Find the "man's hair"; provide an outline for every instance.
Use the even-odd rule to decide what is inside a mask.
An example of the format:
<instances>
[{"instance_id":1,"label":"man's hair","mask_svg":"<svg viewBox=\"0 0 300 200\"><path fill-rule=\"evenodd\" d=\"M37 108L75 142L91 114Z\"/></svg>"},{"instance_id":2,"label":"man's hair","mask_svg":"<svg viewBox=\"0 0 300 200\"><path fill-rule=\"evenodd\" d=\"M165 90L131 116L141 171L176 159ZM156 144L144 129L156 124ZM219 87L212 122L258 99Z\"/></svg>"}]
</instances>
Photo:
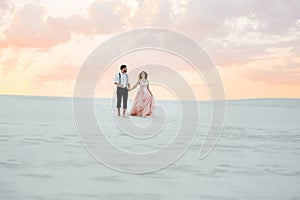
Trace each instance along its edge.
<instances>
[{"instance_id":1,"label":"man's hair","mask_svg":"<svg viewBox=\"0 0 300 200\"><path fill-rule=\"evenodd\" d=\"M127 67L126 65L121 65L120 67L120 71L121 70Z\"/></svg>"}]
</instances>

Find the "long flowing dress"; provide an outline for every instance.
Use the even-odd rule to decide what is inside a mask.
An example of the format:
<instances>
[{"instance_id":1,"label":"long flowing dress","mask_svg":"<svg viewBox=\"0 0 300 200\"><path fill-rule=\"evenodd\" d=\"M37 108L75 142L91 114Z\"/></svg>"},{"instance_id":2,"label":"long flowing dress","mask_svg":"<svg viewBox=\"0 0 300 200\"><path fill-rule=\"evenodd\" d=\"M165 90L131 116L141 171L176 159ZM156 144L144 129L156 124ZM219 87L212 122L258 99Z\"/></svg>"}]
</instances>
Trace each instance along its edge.
<instances>
[{"instance_id":1,"label":"long flowing dress","mask_svg":"<svg viewBox=\"0 0 300 200\"><path fill-rule=\"evenodd\" d=\"M148 80L144 81L143 80L139 80L139 82L140 88L139 88L135 97L134 100L130 113L131 116L140 116L144 117L146 116L150 116L153 114L154 104L154 98L150 93L147 87L149 84Z\"/></svg>"}]
</instances>

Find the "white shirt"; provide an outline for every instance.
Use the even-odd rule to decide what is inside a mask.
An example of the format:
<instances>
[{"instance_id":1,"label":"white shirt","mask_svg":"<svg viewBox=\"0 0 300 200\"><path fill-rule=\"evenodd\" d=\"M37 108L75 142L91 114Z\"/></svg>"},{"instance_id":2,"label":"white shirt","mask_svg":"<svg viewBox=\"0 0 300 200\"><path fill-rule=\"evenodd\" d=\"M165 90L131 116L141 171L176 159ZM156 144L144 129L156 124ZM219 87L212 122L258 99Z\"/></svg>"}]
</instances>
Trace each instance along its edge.
<instances>
[{"instance_id":1,"label":"white shirt","mask_svg":"<svg viewBox=\"0 0 300 200\"><path fill-rule=\"evenodd\" d=\"M127 73L127 75L120 72L121 76L121 80L120 84L124 85L123 86L128 88L128 84L131 83L129 81L129 77ZM118 72L115 76L114 83L116 82L119 83L119 74ZM127 79L128 77L128 81Z\"/></svg>"}]
</instances>

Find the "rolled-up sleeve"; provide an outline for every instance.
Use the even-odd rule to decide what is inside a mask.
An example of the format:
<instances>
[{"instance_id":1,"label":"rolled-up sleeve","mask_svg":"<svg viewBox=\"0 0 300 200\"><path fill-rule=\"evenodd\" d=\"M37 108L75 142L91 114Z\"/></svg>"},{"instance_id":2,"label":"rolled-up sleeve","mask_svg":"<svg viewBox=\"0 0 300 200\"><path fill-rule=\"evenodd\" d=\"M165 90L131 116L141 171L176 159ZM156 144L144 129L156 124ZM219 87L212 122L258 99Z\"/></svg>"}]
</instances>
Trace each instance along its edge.
<instances>
[{"instance_id":1,"label":"rolled-up sleeve","mask_svg":"<svg viewBox=\"0 0 300 200\"><path fill-rule=\"evenodd\" d=\"M114 78L114 83L117 82L118 83L119 82L119 78L117 73Z\"/></svg>"}]
</instances>

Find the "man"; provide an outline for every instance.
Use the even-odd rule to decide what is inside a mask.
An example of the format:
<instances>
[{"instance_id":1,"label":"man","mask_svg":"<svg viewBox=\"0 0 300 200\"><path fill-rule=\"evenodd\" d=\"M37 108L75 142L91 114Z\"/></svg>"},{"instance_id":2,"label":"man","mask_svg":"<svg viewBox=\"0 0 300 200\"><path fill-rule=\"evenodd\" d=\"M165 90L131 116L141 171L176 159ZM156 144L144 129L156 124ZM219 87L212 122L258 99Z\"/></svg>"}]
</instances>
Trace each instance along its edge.
<instances>
[{"instance_id":1,"label":"man","mask_svg":"<svg viewBox=\"0 0 300 200\"><path fill-rule=\"evenodd\" d=\"M121 72L116 74L115 77L114 84L117 85L117 106L118 116L120 116L121 99L122 101L123 99L123 116L125 117L127 107L128 91L130 88L129 78L127 72L127 66L122 64L120 68Z\"/></svg>"}]
</instances>

